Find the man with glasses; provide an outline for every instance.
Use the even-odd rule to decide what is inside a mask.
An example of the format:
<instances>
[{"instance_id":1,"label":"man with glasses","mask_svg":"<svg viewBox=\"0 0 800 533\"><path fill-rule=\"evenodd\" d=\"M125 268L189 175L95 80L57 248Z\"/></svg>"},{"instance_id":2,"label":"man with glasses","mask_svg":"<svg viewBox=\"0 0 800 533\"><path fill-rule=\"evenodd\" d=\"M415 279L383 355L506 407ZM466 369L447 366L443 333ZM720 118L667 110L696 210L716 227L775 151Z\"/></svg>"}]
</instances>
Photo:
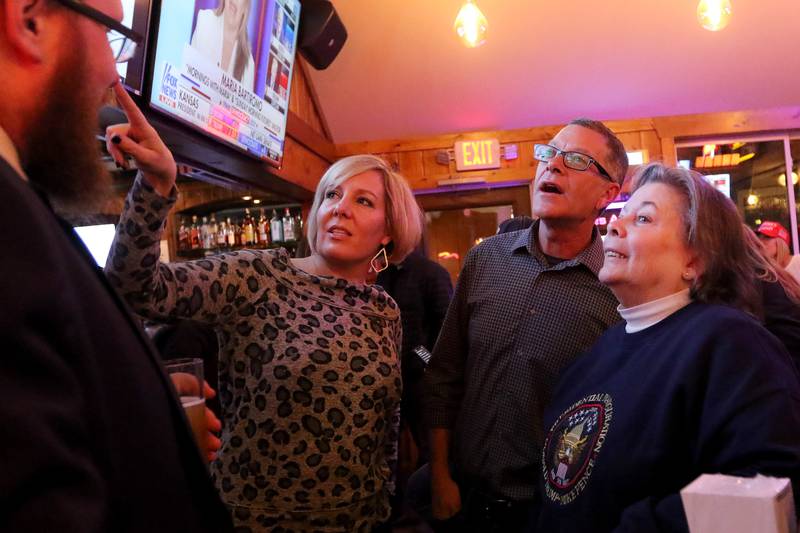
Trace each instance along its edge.
<instances>
[{"instance_id":1,"label":"man with glasses","mask_svg":"<svg viewBox=\"0 0 800 533\"><path fill-rule=\"evenodd\" d=\"M536 144L533 155L539 162L533 186L533 210L538 219L530 228L491 237L472 249L467 256L425 378L427 395L425 404L431 436L431 463L412 477L409 488L410 504L443 523L434 522L442 531L512 532L522 530L531 510L535 508L543 438L542 414L560 370L595 341L605 329L619 320L614 295L598 281L597 274L604 260L601 238L594 226L595 217L617 196L628 167L624 146L601 122L578 118L561 130L548 144ZM430 499L422 492L430 478ZM423 507L430 500L430 512Z\"/></svg>"},{"instance_id":2,"label":"man with glasses","mask_svg":"<svg viewBox=\"0 0 800 533\"><path fill-rule=\"evenodd\" d=\"M231 531L228 513L219 500L170 385L150 344L109 286L70 227L54 213L51 204L61 212L102 212L110 197L110 178L100 165L97 136L98 110L112 86L121 95L115 63L132 56L138 36L120 24L123 15L120 0L0 0L0 199L0 246L2 250L0 325L0 531L79 531L84 532Z\"/></svg>"}]
</instances>

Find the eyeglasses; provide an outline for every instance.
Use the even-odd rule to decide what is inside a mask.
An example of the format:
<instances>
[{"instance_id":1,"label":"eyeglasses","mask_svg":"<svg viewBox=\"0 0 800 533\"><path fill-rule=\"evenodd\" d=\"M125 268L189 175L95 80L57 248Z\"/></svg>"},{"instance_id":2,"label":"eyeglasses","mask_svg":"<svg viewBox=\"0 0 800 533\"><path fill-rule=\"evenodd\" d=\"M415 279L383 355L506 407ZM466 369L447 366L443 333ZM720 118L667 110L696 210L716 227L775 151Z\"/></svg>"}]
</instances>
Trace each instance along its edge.
<instances>
[{"instance_id":1,"label":"eyeglasses","mask_svg":"<svg viewBox=\"0 0 800 533\"><path fill-rule=\"evenodd\" d=\"M88 6L77 0L56 0L62 5L108 28L107 35L116 63L122 63L128 61L134 56L136 50L137 44L142 41L142 36L128 28L116 20L98 10Z\"/></svg>"},{"instance_id":2,"label":"eyeglasses","mask_svg":"<svg viewBox=\"0 0 800 533\"><path fill-rule=\"evenodd\" d=\"M558 156L562 154L565 166L571 169L581 171L586 171L590 165L594 164L599 174L608 180L614 182L614 178L593 158L585 154L574 151L562 151L550 145L542 144L534 144L534 156L538 161L545 162L549 162Z\"/></svg>"}]
</instances>

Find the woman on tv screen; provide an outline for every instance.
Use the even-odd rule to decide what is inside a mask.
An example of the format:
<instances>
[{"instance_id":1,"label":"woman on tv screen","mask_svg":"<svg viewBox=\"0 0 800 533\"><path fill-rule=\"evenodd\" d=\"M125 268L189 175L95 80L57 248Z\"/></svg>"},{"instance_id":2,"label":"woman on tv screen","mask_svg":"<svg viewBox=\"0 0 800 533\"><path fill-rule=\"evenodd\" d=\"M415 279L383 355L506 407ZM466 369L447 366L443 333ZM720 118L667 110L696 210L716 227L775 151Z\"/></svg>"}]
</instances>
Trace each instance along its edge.
<instances>
[{"instance_id":1,"label":"woman on tv screen","mask_svg":"<svg viewBox=\"0 0 800 533\"><path fill-rule=\"evenodd\" d=\"M202 9L198 12L197 21L191 40L191 45L199 51L208 59L214 62L250 90L254 90L254 79L255 65L249 40L247 26L250 10L250 0L221 0L215 9Z\"/></svg>"}]
</instances>

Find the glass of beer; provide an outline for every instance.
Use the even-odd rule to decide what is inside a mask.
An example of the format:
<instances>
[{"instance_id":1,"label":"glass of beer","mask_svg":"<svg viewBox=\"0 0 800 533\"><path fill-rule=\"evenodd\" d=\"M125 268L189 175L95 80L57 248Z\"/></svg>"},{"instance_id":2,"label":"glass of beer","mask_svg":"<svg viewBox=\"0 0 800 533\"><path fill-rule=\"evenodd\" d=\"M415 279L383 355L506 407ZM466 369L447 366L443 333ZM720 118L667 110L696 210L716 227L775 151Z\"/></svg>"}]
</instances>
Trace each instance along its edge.
<instances>
[{"instance_id":1,"label":"glass of beer","mask_svg":"<svg viewBox=\"0 0 800 533\"><path fill-rule=\"evenodd\" d=\"M165 367L172 381L191 427L195 440L205 462L207 456L206 443L208 435L205 410L203 364L202 358L183 358L167 361Z\"/></svg>"}]
</instances>

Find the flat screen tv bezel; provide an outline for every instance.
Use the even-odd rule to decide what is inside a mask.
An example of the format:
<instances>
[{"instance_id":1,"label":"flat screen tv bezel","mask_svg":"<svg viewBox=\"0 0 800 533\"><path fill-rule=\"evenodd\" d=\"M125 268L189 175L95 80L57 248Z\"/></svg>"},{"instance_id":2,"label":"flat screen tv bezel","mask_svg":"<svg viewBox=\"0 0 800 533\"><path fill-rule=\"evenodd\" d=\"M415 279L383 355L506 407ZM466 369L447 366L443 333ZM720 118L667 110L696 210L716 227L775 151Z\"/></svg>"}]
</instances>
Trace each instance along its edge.
<instances>
[{"instance_id":1,"label":"flat screen tv bezel","mask_svg":"<svg viewBox=\"0 0 800 533\"><path fill-rule=\"evenodd\" d=\"M148 108L169 119L187 128L192 132L198 133L233 151L243 154L252 159L269 164L277 169L281 168L285 157L286 147L286 126L284 127L283 150L279 159L271 158L267 156L261 157L219 136L215 135L192 123L153 104L152 95L156 65L156 58L158 46L158 38L162 13L160 0L151 0L150 27L147 52L146 71L141 97ZM294 50L292 68L287 95L287 106L285 114L285 118L288 126L289 112L289 105L293 83L294 70L298 63L297 47L299 40L299 23L302 12L302 1L298 0L298 27L295 32L294 39Z\"/></svg>"},{"instance_id":2,"label":"flat screen tv bezel","mask_svg":"<svg viewBox=\"0 0 800 533\"><path fill-rule=\"evenodd\" d=\"M138 76L139 87L138 89L125 82L128 77L130 73L126 71L125 78L120 77L120 81L127 90L140 97L144 95L145 92L149 92L148 80L149 60L149 44L151 37L151 29L153 25L153 7L156 3L160 4L159 0L134 0L134 10L136 10L140 4L147 3L147 18L143 28L135 27L130 28L143 36L143 41L137 45L137 50L133 60L128 62L128 68L132 65L137 65L138 69Z\"/></svg>"}]
</instances>

